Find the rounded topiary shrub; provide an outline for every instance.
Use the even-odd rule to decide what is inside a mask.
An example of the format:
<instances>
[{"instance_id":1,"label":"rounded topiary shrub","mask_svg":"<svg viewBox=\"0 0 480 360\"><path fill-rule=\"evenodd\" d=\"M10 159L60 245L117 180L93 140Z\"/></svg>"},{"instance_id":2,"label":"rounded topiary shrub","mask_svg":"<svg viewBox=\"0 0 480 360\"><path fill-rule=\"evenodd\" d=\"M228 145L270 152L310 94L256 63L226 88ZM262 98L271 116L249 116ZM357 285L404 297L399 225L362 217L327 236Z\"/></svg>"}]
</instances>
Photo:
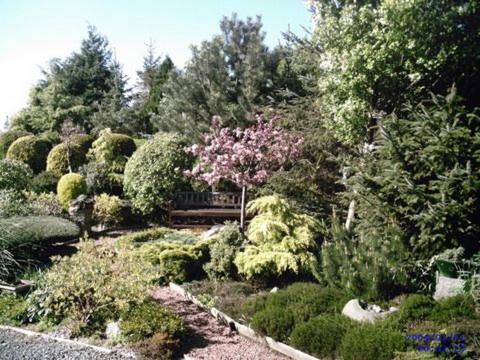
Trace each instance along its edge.
<instances>
[{"instance_id":1,"label":"rounded topiary shrub","mask_svg":"<svg viewBox=\"0 0 480 360\"><path fill-rule=\"evenodd\" d=\"M52 148L48 155L47 162L47 170L56 174L59 176L63 175L69 172L69 165L72 171L77 171L80 166L86 163L86 153L81 149L79 145L73 144L68 145L65 143L61 143Z\"/></svg>"},{"instance_id":2,"label":"rounded topiary shrub","mask_svg":"<svg viewBox=\"0 0 480 360\"><path fill-rule=\"evenodd\" d=\"M60 202L64 208L68 208L69 203L80 195L85 194L87 190L87 186L84 178L81 174L72 173L71 174L67 174L61 177L58 183L57 188L57 195Z\"/></svg>"},{"instance_id":3,"label":"rounded topiary shrub","mask_svg":"<svg viewBox=\"0 0 480 360\"><path fill-rule=\"evenodd\" d=\"M127 135L110 132L112 131L108 128L101 131L97 140L94 141L89 152L90 159L94 161L107 164L109 167L111 172L122 173L124 169L127 159L136 151L136 145L133 139Z\"/></svg>"},{"instance_id":4,"label":"rounded topiary shrub","mask_svg":"<svg viewBox=\"0 0 480 360\"><path fill-rule=\"evenodd\" d=\"M7 158L9 159L21 161L29 165L34 173L38 173L45 169L47 156L51 148L51 143L44 139L39 138L33 135L29 135L17 139L12 143L7 152Z\"/></svg>"},{"instance_id":5,"label":"rounded topiary shrub","mask_svg":"<svg viewBox=\"0 0 480 360\"><path fill-rule=\"evenodd\" d=\"M343 336L348 329L353 325L351 320L343 315L333 314L324 314L311 319L307 322L298 325L294 329L291 335L290 343L298 349L320 358L336 358L337 349Z\"/></svg>"},{"instance_id":6,"label":"rounded topiary shrub","mask_svg":"<svg viewBox=\"0 0 480 360\"><path fill-rule=\"evenodd\" d=\"M282 342L286 342L295 325L296 319L294 313L289 309L285 309L274 307L269 307L255 314L251 323L252 328L264 335L271 337L276 340Z\"/></svg>"},{"instance_id":7,"label":"rounded topiary shrub","mask_svg":"<svg viewBox=\"0 0 480 360\"><path fill-rule=\"evenodd\" d=\"M0 159L3 159L6 155L9 148L14 141L21 137L28 136L26 135L31 135L31 133L24 131L18 130L20 131L12 130L4 133L0 135Z\"/></svg>"},{"instance_id":8,"label":"rounded topiary shrub","mask_svg":"<svg viewBox=\"0 0 480 360\"><path fill-rule=\"evenodd\" d=\"M94 139L91 135L83 134L77 134L77 135L72 136L71 143L80 147L81 151L85 154L87 154L93 143Z\"/></svg>"},{"instance_id":9,"label":"rounded topiary shrub","mask_svg":"<svg viewBox=\"0 0 480 360\"><path fill-rule=\"evenodd\" d=\"M32 172L28 165L20 161L14 160L4 159L0 161L0 189L8 189L21 191L27 189L30 185L32 176L33 176Z\"/></svg>"},{"instance_id":10,"label":"rounded topiary shrub","mask_svg":"<svg viewBox=\"0 0 480 360\"><path fill-rule=\"evenodd\" d=\"M396 351L402 351L405 347L405 338L402 333L383 324L356 324L349 329L345 334L341 342L340 349L341 356L345 360L388 360L393 359Z\"/></svg>"},{"instance_id":11,"label":"rounded topiary shrub","mask_svg":"<svg viewBox=\"0 0 480 360\"><path fill-rule=\"evenodd\" d=\"M170 199L174 191L185 189L188 184L182 173L183 169L190 168L194 159L183 150L187 144L185 139L179 135L162 133L157 135L134 153L127 163L125 168L124 183L124 191L127 196L131 200L133 207L145 214L150 214L162 207L166 201Z\"/></svg>"},{"instance_id":12,"label":"rounded topiary shrub","mask_svg":"<svg viewBox=\"0 0 480 360\"><path fill-rule=\"evenodd\" d=\"M43 171L34 177L31 184L31 188L34 192L39 194L42 193L46 193L55 192L57 187L58 182L60 177L56 173L49 171Z\"/></svg>"}]
</instances>

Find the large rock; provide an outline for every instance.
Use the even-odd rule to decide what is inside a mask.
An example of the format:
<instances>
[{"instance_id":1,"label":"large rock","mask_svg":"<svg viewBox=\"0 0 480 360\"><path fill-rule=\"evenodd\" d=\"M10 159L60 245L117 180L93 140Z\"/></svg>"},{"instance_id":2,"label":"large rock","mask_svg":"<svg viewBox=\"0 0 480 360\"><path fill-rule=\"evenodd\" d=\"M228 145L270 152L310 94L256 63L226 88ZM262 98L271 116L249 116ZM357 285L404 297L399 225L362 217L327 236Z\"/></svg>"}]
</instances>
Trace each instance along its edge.
<instances>
[{"instance_id":1,"label":"large rock","mask_svg":"<svg viewBox=\"0 0 480 360\"><path fill-rule=\"evenodd\" d=\"M209 230L205 231L200 235L200 239L202 240L206 240L208 239L219 232L224 226L225 225L213 225Z\"/></svg>"},{"instance_id":2,"label":"large rock","mask_svg":"<svg viewBox=\"0 0 480 360\"><path fill-rule=\"evenodd\" d=\"M354 320L362 322L368 322L372 323L376 321L375 320L383 318L399 309L392 307L387 311L379 311L379 306L370 306L371 310L367 310L363 307L358 299L352 299L345 305L342 311L342 314Z\"/></svg>"},{"instance_id":3,"label":"large rock","mask_svg":"<svg viewBox=\"0 0 480 360\"><path fill-rule=\"evenodd\" d=\"M459 278L451 278L441 275L437 273L436 286L434 296L434 300L438 300L450 297L458 294L463 292L465 281Z\"/></svg>"}]
</instances>

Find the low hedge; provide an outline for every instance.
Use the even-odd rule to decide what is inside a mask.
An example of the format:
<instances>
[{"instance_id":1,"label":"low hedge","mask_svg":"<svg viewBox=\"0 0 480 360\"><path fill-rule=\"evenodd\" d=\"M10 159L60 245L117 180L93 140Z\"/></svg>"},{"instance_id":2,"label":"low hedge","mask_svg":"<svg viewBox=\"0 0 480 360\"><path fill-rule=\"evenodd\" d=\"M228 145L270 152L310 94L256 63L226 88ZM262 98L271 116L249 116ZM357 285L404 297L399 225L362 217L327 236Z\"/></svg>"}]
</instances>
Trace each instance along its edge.
<instances>
[{"instance_id":1,"label":"low hedge","mask_svg":"<svg viewBox=\"0 0 480 360\"><path fill-rule=\"evenodd\" d=\"M75 239L80 236L80 231L77 225L70 221L65 219L51 216L29 216L27 217L20 217L0 218L0 229L2 229L0 236L0 250L7 250L15 253L25 248L35 248L45 246L57 242L67 241Z\"/></svg>"}]
</instances>

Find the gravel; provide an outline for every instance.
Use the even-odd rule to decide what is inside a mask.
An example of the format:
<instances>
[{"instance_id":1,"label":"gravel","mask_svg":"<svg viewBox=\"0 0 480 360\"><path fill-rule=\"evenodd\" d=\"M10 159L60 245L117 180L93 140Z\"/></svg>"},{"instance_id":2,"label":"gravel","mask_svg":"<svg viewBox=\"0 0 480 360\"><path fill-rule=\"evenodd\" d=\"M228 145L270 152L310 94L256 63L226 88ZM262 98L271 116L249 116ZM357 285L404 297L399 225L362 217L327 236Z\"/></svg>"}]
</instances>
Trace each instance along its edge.
<instances>
[{"instance_id":1,"label":"gravel","mask_svg":"<svg viewBox=\"0 0 480 360\"><path fill-rule=\"evenodd\" d=\"M186 338L182 343L182 353L191 358L199 360L282 360L287 358L271 350L265 346L243 337L232 331L226 326L218 322L213 316L180 295L174 292L167 287L163 287L156 290L154 294L154 298L168 308L182 317L185 322L187 330L187 334Z\"/></svg>"},{"instance_id":2,"label":"gravel","mask_svg":"<svg viewBox=\"0 0 480 360\"><path fill-rule=\"evenodd\" d=\"M30 336L10 330L0 329L0 359L17 360L54 360L58 359L79 360L116 360L131 359L131 357L127 357L115 351L109 354L104 353L87 346L66 343L40 337L41 336Z\"/></svg>"}]
</instances>

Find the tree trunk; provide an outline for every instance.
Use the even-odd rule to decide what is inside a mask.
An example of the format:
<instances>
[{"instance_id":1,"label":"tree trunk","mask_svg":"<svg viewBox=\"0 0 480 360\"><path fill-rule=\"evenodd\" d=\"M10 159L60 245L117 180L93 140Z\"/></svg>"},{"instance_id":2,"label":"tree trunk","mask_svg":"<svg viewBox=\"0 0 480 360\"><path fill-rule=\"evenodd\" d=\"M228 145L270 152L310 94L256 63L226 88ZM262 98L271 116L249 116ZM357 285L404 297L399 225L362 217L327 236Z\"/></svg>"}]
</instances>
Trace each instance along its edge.
<instances>
[{"instance_id":1,"label":"tree trunk","mask_svg":"<svg viewBox=\"0 0 480 360\"><path fill-rule=\"evenodd\" d=\"M240 228L242 235L244 234L245 226L246 208L246 186L243 186L242 189L241 208Z\"/></svg>"},{"instance_id":2,"label":"tree trunk","mask_svg":"<svg viewBox=\"0 0 480 360\"><path fill-rule=\"evenodd\" d=\"M354 222L355 208L355 200L352 200L350 203L349 207L346 221L345 226L346 230L350 230L353 220Z\"/></svg>"}]
</instances>

